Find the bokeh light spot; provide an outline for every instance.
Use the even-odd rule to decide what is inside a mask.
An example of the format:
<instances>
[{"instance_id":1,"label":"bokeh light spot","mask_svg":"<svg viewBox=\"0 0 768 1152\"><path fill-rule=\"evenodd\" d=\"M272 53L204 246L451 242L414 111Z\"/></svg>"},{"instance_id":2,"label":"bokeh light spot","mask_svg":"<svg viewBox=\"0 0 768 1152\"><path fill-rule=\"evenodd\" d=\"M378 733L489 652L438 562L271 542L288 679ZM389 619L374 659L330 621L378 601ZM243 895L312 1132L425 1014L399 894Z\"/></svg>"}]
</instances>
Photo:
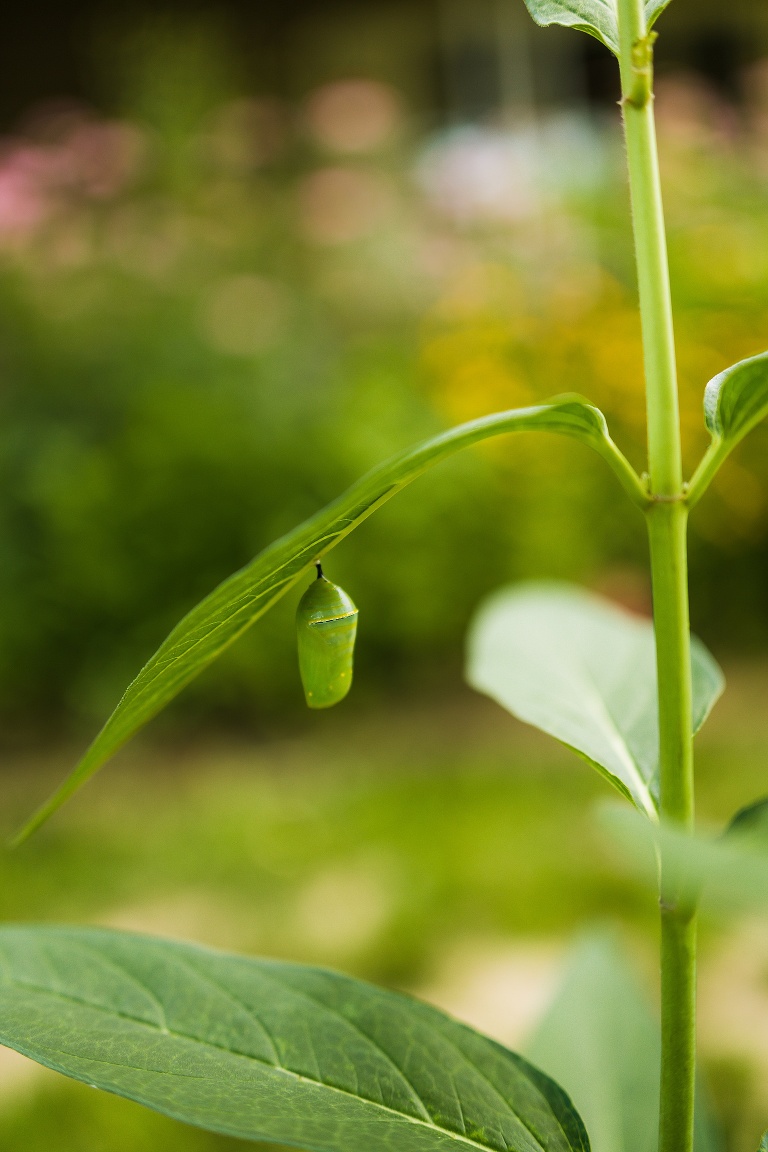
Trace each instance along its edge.
<instances>
[{"instance_id":1,"label":"bokeh light spot","mask_svg":"<svg viewBox=\"0 0 768 1152\"><path fill-rule=\"evenodd\" d=\"M285 332L288 316L288 302L285 291L278 283L256 275L244 274L222 280L210 288L204 301L201 316L203 330L210 344L217 350L231 355L246 356L258 355L279 343Z\"/></svg>"},{"instance_id":2,"label":"bokeh light spot","mask_svg":"<svg viewBox=\"0 0 768 1152\"><path fill-rule=\"evenodd\" d=\"M299 203L302 227L309 239L322 244L337 244L353 241L369 235L392 214L395 204L394 193L388 181L380 174L344 167L329 167L318 170L306 177L299 190Z\"/></svg>"},{"instance_id":3,"label":"bokeh light spot","mask_svg":"<svg viewBox=\"0 0 768 1152\"><path fill-rule=\"evenodd\" d=\"M391 140L400 124L402 116L399 96L393 88L383 83L368 79L338 81L324 86L312 93L307 106L307 120L310 131L316 142L328 150L343 153L361 153L375 150Z\"/></svg>"}]
</instances>

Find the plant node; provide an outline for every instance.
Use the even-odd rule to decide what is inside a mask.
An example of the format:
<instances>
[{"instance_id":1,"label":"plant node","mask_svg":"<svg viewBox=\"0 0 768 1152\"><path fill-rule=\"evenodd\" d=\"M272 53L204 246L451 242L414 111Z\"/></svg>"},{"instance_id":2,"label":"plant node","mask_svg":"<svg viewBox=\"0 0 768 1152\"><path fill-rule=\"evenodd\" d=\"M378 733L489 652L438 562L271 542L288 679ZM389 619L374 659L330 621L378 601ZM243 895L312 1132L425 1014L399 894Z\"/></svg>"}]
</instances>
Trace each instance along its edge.
<instances>
[{"instance_id":1,"label":"plant node","mask_svg":"<svg viewBox=\"0 0 768 1152\"><path fill-rule=\"evenodd\" d=\"M630 90L627 94L623 95L621 103L641 110L654 98L652 90L653 76L653 45L657 37L656 32L650 32L633 43L631 51L631 66L632 82Z\"/></svg>"}]
</instances>

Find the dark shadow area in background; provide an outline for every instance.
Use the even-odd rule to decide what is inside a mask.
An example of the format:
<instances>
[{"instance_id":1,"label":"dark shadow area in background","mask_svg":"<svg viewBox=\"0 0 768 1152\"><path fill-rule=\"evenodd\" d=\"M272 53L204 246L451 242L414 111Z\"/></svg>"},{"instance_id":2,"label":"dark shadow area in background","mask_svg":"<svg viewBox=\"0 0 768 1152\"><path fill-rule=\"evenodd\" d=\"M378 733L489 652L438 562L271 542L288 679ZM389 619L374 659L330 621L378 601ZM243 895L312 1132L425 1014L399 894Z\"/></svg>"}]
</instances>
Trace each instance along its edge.
<instances>
[{"instance_id":1,"label":"dark shadow area in background","mask_svg":"<svg viewBox=\"0 0 768 1152\"><path fill-rule=\"evenodd\" d=\"M0 131L9 129L31 105L63 96L77 98L109 112L117 96L115 80L110 78L109 45L146 20L188 19L193 23L208 19L219 25L239 47L246 71L245 88L291 95L294 80L285 61L297 27L310 18L338 16L344 5L320 0L165 0L161 5L147 0L83 0L65 5L49 0L5 9L0 47ZM461 11L474 12L475 26L453 48L454 98L446 90L445 46L441 29L456 7L453 0L413 0L405 7L400 0L358 0L353 9L358 20L362 8L379 15L404 10L422 20L428 32L423 63L425 110L442 119L480 119L498 106L501 88L494 46L482 32L483 23L492 28L497 12L510 11L518 24L514 0L493 0ZM684 68L701 74L727 99L740 99L739 72L768 49L768 24L759 0L742 0L730 6L727 14L707 3L680 4L670 16L656 54L659 72ZM586 37L568 38L565 59L552 36L548 46L536 43L537 97L567 99L574 84L573 76L563 79L564 72L575 72L580 93L596 106L613 103L618 97L615 68L606 49ZM535 29L524 34L539 40ZM540 54L545 68L539 75Z\"/></svg>"}]
</instances>

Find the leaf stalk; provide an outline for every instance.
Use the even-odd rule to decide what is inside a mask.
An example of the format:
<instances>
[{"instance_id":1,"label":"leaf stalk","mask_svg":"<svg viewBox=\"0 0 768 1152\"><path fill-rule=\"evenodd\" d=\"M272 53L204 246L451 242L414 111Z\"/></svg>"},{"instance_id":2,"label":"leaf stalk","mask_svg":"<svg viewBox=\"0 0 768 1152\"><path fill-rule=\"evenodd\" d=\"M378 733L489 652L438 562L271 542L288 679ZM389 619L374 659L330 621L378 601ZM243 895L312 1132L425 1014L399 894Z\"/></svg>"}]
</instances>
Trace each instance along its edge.
<instances>
[{"instance_id":1,"label":"leaf stalk","mask_svg":"<svg viewBox=\"0 0 768 1152\"><path fill-rule=\"evenodd\" d=\"M730 451L730 446L724 443L720 438L711 443L701 460L688 485L687 503L690 508L694 507L704 494Z\"/></svg>"}]
</instances>

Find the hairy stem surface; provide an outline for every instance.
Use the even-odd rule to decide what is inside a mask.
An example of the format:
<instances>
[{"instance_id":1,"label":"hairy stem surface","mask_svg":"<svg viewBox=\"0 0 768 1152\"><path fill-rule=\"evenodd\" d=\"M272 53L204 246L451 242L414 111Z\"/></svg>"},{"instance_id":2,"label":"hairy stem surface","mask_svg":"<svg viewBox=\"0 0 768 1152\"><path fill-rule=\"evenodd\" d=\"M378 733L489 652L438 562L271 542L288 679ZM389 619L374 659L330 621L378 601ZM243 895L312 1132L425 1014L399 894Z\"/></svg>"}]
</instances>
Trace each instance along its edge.
<instances>
[{"instance_id":1,"label":"hairy stem surface","mask_svg":"<svg viewBox=\"0 0 768 1152\"><path fill-rule=\"evenodd\" d=\"M653 111L652 80L652 37L648 34L642 0L619 0L620 58L624 121L637 263L647 397L650 506L647 516L650 546L658 675L662 817L690 829L694 812L690 646L686 534L687 512L684 502L674 340L666 244ZM661 958L662 1037L659 1152L692 1152L694 1119L696 924L692 909L682 906L668 876L661 874Z\"/></svg>"},{"instance_id":2,"label":"hairy stem surface","mask_svg":"<svg viewBox=\"0 0 768 1152\"><path fill-rule=\"evenodd\" d=\"M647 34L641 0L620 0L622 99L636 253L646 381L649 465L652 490L657 495L678 496L682 488L682 472L676 367L666 242L657 152L652 90L652 37Z\"/></svg>"}]
</instances>

